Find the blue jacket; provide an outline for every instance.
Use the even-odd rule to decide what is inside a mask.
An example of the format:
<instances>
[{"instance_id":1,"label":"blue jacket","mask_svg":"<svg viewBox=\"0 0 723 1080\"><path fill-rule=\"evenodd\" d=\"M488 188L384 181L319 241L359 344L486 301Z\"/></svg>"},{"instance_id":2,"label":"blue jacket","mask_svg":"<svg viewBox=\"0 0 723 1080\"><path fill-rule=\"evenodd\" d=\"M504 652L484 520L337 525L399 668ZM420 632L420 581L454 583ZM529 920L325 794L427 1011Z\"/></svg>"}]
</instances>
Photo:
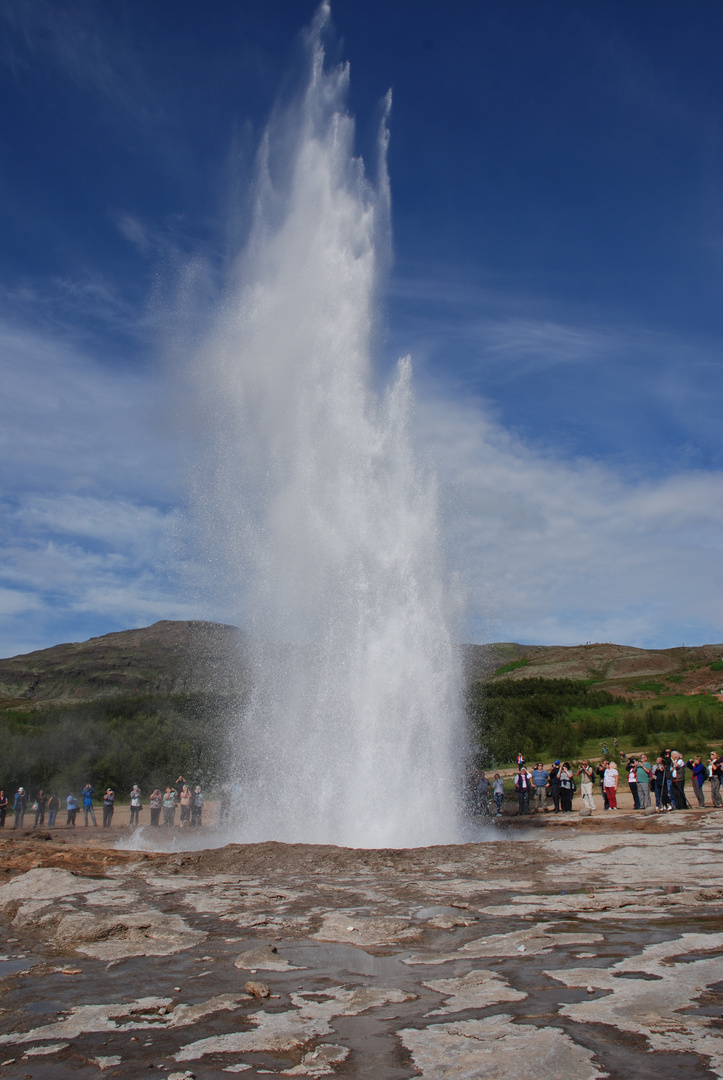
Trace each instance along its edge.
<instances>
[{"instance_id":1,"label":"blue jacket","mask_svg":"<svg viewBox=\"0 0 723 1080\"><path fill-rule=\"evenodd\" d=\"M708 772L706 767L702 762L692 765L692 774L698 784L701 785L708 777Z\"/></svg>"}]
</instances>

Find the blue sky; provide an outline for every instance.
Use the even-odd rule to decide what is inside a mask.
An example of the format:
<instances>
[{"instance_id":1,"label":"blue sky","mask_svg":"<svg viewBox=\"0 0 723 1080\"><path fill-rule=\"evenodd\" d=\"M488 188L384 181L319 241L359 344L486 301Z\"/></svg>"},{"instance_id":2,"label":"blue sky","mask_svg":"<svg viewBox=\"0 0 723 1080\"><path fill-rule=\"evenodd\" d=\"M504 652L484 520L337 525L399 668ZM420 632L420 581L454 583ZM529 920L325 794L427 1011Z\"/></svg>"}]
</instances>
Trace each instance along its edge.
<instances>
[{"instance_id":1,"label":"blue sky","mask_svg":"<svg viewBox=\"0 0 723 1080\"><path fill-rule=\"evenodd\" d=\"M723 506L721 347L723 343L723 7L717 2L440 2L421 0L335 0L331 12L338 40L331 60L348 59L359 152L372 159L382 97L393 88L389 153L395 259L386 288L379 370L411 352L418 400L415 437L439 475L449 559L467 594L467 640L514 640L548 644L611 640L655 648L723 640L721 545ZM305 0L133 2L6 0L0 9L0 348L4 391L1 397L0 655L7 655L167 618L238 619L204 585L208 576L187 519L185 476L193 449L180 431L170 342L179 316L174 295L196 256L221 271L242 238L255 151L273 106L298 86L301 53L298 35L316 8Z\"/></svg>"}]
</instances>

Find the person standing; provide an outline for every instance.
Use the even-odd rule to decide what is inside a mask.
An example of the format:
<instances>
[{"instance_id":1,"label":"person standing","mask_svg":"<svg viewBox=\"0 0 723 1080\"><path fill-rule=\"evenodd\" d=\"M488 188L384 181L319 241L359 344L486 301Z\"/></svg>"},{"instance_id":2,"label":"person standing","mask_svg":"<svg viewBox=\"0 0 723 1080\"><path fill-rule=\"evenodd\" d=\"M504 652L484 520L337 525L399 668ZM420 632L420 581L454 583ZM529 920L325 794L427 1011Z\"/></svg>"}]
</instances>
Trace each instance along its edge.
<instances>
[{"instance_id":1,"label":"person standing","mask_svg":"<svg viewBox=\"0 0 723 1080\"><path fill-rule=\"evenodd\" d=\"M107 788L104 798L103 807L103 827L107 829L111 827L114 810L114 793L112 789Z\"/></svg>"},{"instance_id":2,"label":"person standing","mask_svg":"<svg viewBox=\"0 0 723 1080\"><path fill-rule=\"evenodd\" d=\"M89 816L92 821L93 825L97 827L97 823L94 812L93 801L94 789L90 783L86 784L81 793L83 803L84 815L84 823L87 828L89 824Z\"/></svg>"},{"instance_id":3,"label":"person standing","mask_svg":"<svg viewBox=\"0 0 723 1080\"><path fill-rule=\"evenodd\" d=\"M640 810L640 804L638 791L637 772L637 760L630 758L627 767L628 779L628 783L633 799L633 810Z\"/></svg>"},{"instance_id":4,"label":"person standing","mask_svg":"<svg viewBox=\"0 0 723 1080\"><path fill-rule=\"evenodd\" d=\"M561 762L556 759L549 775L549 782L554 808L553 812L556 813L560 812L560 793L561 789L560 776Z\"/></svg>"},{"instance_id":5,"label":"person standing","mask_svg":"<svg viewBox=\"0 0 723 1080\"><path fill-rule=\"evenodd\" d=\"M139 825L139 815L142 808L141 795L140 788L134 783L130 793L130 826Z\"/></svg>"},{"instance_id":6,"label":"person standing","mask_svg":"<svg viewBox=\"0 0 723 1080\"><path fill-rule=\"evenodd\" d=\"M671 766L672 798L674 809L679 810L684 810L687 806L687 799L685 793L685 763L681 755L676 751L671 751Z\"/></svg>"},{"instance_id":7,"label":"person standing","mask_svg":"<svg viewBox=\"0 0 723 1080\"><path fill-rule=\"evenodd\" d=\"M545 811L545 802L547 787L550 775L544 768L543 763L537 763L535 769L531 772L532 789L534 798L535 810L537 811L541 810Z\"/></svg>"},{"instance_id":8,"label":"person standing","mask_svg":"<svg viewBox=\"0 0 723 1080\"><path fill-rule=\"evenodd\" d=\"M573 774L569 762L564 762L561 767L559 772L560 782L560 799L562 812L572 812L573 789L574 783Z\"/></svg>"},{"instance_id":9,"label":"person standing","mask_svg":"<svg viewBox=\"0 0 723 1080\"><path fill-rule=\"evenodd\" d=\"M191 813L193 798L193 794L187 785L184 785L180 795L180 827L182 828L190 826Z\"/></svg>"},{"instance_id":10,"label":"person standing","mask_svg":"<svg viewBox=\"0 0 723 1080\"><path fill-rule=\"evenodd\" d=\"M580 778L581 794L584 806L588 808L591 812L595 810L595 805L593 796L594 776L594 770L585 758L578 769L577 774Z\"/></svg>"},{"instance_id":11,"label":"person standing","mask_svg":"<svg viewBox=\"0 0 723 1080\"><path fill-rule=\"evenodd\" d=\"M490 783L485 774L484 770L480 770L479 777L476 788L476 802L477 812L485 816L489 814Z\"/></svg>"},{"instance_id":12,"label":"person standing","mask_svg":"<svg viewBox=\"0 0 723 1080\"><path fill-rule=\"evenodd\" d=\"M676 809L674 798L672 771L672 751L667 748L663 752L662 759L664 774L664 793L667 793L667 805L663 799L666 810L671 811Z\"/></svg>"},{"instance_id":13,"label":"person standing","mask_svg":"<svg viewBox=\"0 0 723 1080\"><path fill-rule=\"evenodd\" d=\"M176 790L169 786L166 787L162 802L163 808L163 825L169 827L173 827L174 823L176 804Z\"/></svg>"},{"instance_id":14,"label":"person standing","mask_svg":"<svg viewBox=\"0 0 723 1080\"><path fill-rule=\"evenodd\" d=\"M150 826L158 826L162 805L162 796L160 791L157 787L151 794L149 803L150 809Z\"/></svg>"},{"instance_id":15,"label":"person standing","mask_svg":"<svg viewBox=\"0 0 723 1080\"><path fill-rule=\"evenodd\" d=\"M76 817L79 807L78 800L72 792L66 799L67 815L66 825L75 828L76 826Z\"/></svg>"},{"instance_id":16,"label":"person standing","mask_svg":"<svg viewBox=\"0 0 723 1080\"><path fill-rule=\"evenodd\" d=\"M642 754L638 761L636 769L638 795L640 808L644 810L651 805L650 791L651 775L651 769L648 763L647 755Z\"/></svg>"},{"instance_id":17,"label":"person standing","mask_svg":"<svg viewBox=\"0 0 723 1080\"><path fill-rule=\"evenodd\" d=\"M654 792L656 804L656 811L662 812L667 801L667 792L664 780L664 774L665 772L662 757L658 757L654 765L651 769L651 787Z\"/></svg>"},{"instance_id":18,"label":"person standing","mask_svg":"<svg viewBox=\"0 0 723 1080\"><path fill-rule=\"evenodd\" d=\"M55 826L57 814L60 808L60 800L58 794L53 794L48 802L48 826L51 827Z\"/></svg>"},{"instance_id":19,"label":"person standing","mask_svg":"<svg viewBox=\"0 0 723 1080\"><path fill-rule=\"evenodd\" d=\"M714 807L719 808L723 807L723 800L721 797L721 781L723 778L723 759L718 755L716 751L711 751L708 769L711 787L711 794Z\"/></svg>"},{"instance_id":20,"label":"person standing","mask_svg":"<svg viewBox=\"0 0 723 1080\"><path fill-rule=\"evenodd\" d=\"M599 778L603 800L604 810L609 810L609 805L607 795L605 792L604 777L605 772L609 765L609 761L606 759L600 762L596 769L596 772Z\"/></svg>"},{"instance_id":21,"label":"person standing","mask_svg":"<svg viewBox=\"0 0 723 1080\"><path fill-rule=\"evenodd\" d=\"M708 771L706 767L702 762L702 755L696 755L694 759L688 761L687 766L691 769L692 785L699 807L705 807L705 798L702 785L708 778Z\"/></svg>"},{"instance_id":22,"label":"person standing","mask_svg":"<svg viewBox=\"0 0 723 1080\"><path fill-rule=\"evenodd\" d=\"M37 794L34 806L35 811L34 828L44 824L47 799L43 789L40 789Z\"/></svg>"},{"instance_id":23,"label":"person standing","mask_svg":"<svg viewBox=\"0 0 723 1080\"><path fill-rule=\"evenodd\" d=\"M494 775L492 784L493 794L497 809L496 816L502 816L502 806L504 794L504 783L498 771Z\"/></svg>"},{"instance_id":24,"label":"person standing","mask_svg":"<svg viewBox=\"0 0 723 1080\"><path fill-rule=\"evenodd\" d=\"M619 779L619 774L614 760L607 763L604 775L603 781L609 809L618 809L616 796Z\"/></svg>"},{"instance_id":25,"label":"person standing","mask_svg":"<svg viewBox=\"0 0 723 1080\"><path fill-rule=\"evenodd\" d=\"M196 786L193 795L193 799L191 809L191 826L200 827L202 824L202 814L204 801L200 786Z\"/></svg>"},{"instance_id":26,"label":"person standing","mask_svg":"<svg viewBox=\"0 0 723 1080\"><path fill-rule=\"evenodd\" d=\"M27 796L24 787L21 786L16 793L13 806L14 814L14 821L13 828L23 828L24 815L27 807Z\"/></svg>"},{"instance_id":27,"label":"person standing","mask_svg":"<svg viewBox=\"0 0 723 1080\"><path fill-rule=\"evenodd\" d=\"M529 815L529 799L531 784L531 780L525 767L521 766L518 773L515 778L514 783L518 798L518 815Z\"/></svg>"},{"instance_id":28,"label":"person standing","mask_svg":"<svg viewBox=\"0 0 723 1080\"><path fill-rule=\"evenodd\" d=\"M7 797L2 789L0 789L0 828L4 828L7 811L8 803Z\"/></svg>"}]
</instances>

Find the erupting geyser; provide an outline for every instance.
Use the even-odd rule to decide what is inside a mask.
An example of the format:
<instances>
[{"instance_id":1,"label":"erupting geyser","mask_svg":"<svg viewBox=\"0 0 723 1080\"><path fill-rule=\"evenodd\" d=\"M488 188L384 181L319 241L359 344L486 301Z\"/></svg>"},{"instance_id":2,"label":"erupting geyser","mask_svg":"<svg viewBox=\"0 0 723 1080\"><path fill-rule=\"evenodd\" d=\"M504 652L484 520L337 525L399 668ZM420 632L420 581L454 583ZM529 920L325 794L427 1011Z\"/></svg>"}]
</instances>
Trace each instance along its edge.
<instances>
[{"instance_id":1,"label":"erupting geyser","mask_svg":"<svg viewBox=\"0 0 723 1080\"><path fill-rule=\"evenodd\" d=\"M409 360L401 360L391 386L381 396L372 388L371 347L379 281L389 246L389 201L385 159L386 127L381 128L378 179L372 184L353 150L354 126L345 104L349 68L325 69L322 39L330 10L323 4L308 35L310 74L300 102L269 125L259 157L253 224L249 241L233 267L213 329L196 360L212 423L213 463L205 472L203 505L218 552L223 549L223 572L242 582L243 610L238 616L254 641L253 689L239 726L234 774L243 784L237 839L327 843L364 847L425 845L459 840L458 805L463 730L460 662L439 539L436 488L416 464L409 431L412 406Z\"/></svg>"}]
</instances>

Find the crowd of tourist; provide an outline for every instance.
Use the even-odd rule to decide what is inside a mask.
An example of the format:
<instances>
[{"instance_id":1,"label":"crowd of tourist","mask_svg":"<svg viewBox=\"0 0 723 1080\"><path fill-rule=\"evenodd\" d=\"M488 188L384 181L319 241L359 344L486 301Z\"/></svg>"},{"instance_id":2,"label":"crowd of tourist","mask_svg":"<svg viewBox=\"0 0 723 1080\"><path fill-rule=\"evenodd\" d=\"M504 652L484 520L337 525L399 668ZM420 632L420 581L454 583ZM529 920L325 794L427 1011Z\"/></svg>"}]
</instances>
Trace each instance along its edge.
<instances>
[{"instance_id":1,"label":"crowd of tourist","mask_svg":"<svg viewBox=\"0 0 723 1080\"><path fill-rule=\"evenodd\" d=\"M160 826L163 813L162 826L171 827L175 825L176 810L180 807L180 827L201 827L204 800L200 786L190 784L180 775L175 783L166 787L163 793L157 788L149 795L150 826ZM65 798L66 826L75 828L77 815L82 808L85 827L98 826L94 805L95 789L89 782L82 790L79 798L73 791ZM38 789L29 811L34 814L33 828L45 826L51 827L55 826L61 807L61 800L57 792L49 797L43 789ZM20 786L15 793L11 803L4 791L0 790L0 829L5 826L6 816L10 810L14 816L12 828L23 828L29 801L25 788ZM144 809L141 791L135 784L129 794L130 826L135 827L141 824L141 813ZM115 805L115 792L109 786L102 796L102 827L111 828Z\"/></svg>"},{"instance_id":2,"label":"crowd of tourist","mask_svg":"<svg viewBox=\"0 0 723 1080\"><path fill-rule=\"evenodd\" d=\"M706 807L705 784L709 784L711 801L714 808L722 808L721 783L723 779L723 757L713 750L705 763L701 754L686 761L676 750L665 749L652 763L645 754L630 757L618 766L611 757L594 764L586 759L576 764L556 759L548 769L540 761L532 768L528 768L522 755L518 755L514 786L520 815L541 812L563 813L572 811L574 795L579 788L584 807L591 812L596 811L595 788L598 784L604 810L617 810L621 782L627 783L633 799L633 809L640 810L650 809L654 798L656 811L662 813L691 808L685 791L686 777L689 771L693 793L700 807ZM504 796L504 781L498 771L490 781L483 770L472 769L468 777L468 790L473 813L485 815L491 813L491 799L495 798L496 816L501 816Z\"/></svg>"}]
</instances>

